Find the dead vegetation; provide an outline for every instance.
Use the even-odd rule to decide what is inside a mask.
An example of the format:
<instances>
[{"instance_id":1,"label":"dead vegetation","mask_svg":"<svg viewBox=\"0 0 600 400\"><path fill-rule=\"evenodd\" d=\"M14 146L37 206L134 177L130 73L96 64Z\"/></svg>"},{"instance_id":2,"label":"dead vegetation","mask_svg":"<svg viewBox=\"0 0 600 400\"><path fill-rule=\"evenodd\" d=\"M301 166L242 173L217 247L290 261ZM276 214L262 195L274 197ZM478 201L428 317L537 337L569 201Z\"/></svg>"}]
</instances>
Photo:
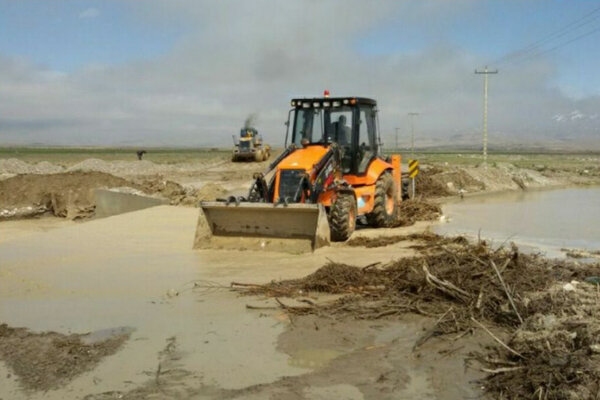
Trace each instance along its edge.
<instances>
[{"instance_id":1,"label":"dead vegetation","mask_svg":"<svg viewBox=\"0 0 600 400\"><path fill-rule=\"evenodd\" d=\"M439 168L434 167L421 171L415 178L416 181L417 195L424 198L441 197L448 196L452 194L440 178L443 171Z\"/></svg>"},{"instance_id":2,"label":"dead vegetation","mask_svg":"<svg viewBox=\"0 0 600 400\"><path fill-rule=\"evenodd\" d=\"M597 285L569 283L573 281L582 282L591 275L600 275L600 265L579 264L520 253L517 247L492 249L484 242L470 244L463 238L448 239L428 234L412 238L422 242L414 247L420 251L419 256L397 260L385 265L375 264L359 267L331 262L302 279L271 282L265 285L247 284L233 284L234 288L248 294L274 296L282 307L292 314L312 313L337 317L354 317L362 319L375 319L408 313L416 313L435 318L436 324L415 343L415 349L421 347L429 338L439 335L463 336L476 329L484 329L499 345L474 357L478 367L489 373L484 383L486 391L496 398L516 399L523 398L559 399L596 398L600 390L600 329ZM322 292L342 295L337 300L320 304L307 300L305 306L287 306L279 297L304 297L311 292Z\"/></svg>"},{"instance_id":3,"label":"dead vegetation","mask_svg":"<svg viewBox=\"0 0 600 400\"><path fill-rule=\"evenodd\" d=\"M416 221L433 221L438 219L442 215L442 211L439 205L419 199L415 200L406 200L401 203L399 211L399 220L394 226L396 227L413 225Z\"/></svg>"}]
</instances>

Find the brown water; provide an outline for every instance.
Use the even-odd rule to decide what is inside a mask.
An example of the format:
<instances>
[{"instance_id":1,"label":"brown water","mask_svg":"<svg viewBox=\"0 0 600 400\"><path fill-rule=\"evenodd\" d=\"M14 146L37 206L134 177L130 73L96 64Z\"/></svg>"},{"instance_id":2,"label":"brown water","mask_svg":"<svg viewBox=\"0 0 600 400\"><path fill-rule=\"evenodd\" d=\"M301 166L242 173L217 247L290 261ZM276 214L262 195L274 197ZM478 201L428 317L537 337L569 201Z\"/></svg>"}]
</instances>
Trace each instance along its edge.
<instances>
[{"instance_id":1,"label":"brown water","mask_svg":"<svg viewBox=\"0 0 600 400\"><path fill-rule=\"evenodd\" d=\"M379 249L333 247L321 249L313 254L295 255L286 253L225 251L193 251L192 246L198 210L190 208L162 206L141 211L34 233L26 223L27 234L6 236L7 232L18 232L19 224L0 225L0 235L7 239L0 242L0 322L13 327L26 327L35 331L55 331L63 333L91 333L90 338L101 338L124 329L133 333L121 350L105 359L92 371L80 375L64 387L46 392L24 392L20 387L17 377L0 361L0 399L53 399L74 398L111 391L125 392L154 382L158 369L163 371L163 390L169 390L168 370L185 371L174 383L202 398L249 398L263 398L288 391L305 393L309 397L347 395L351 398L382 398L373 391L379 377L385 375L396 398L414 398L414 393L428 394L424 398L458 399L478 392L472 384L473 373L462 369L462 354L443 359L435 350L418 358L410 352L413 344L430 321L422 318L412 321L378 321L374 323L345 323L324 319L302 325L302 319L293 323L282 310L262 311L246 310L246 303L274 306L273 301L250 297L240 297L227 288L231 281L262 283L272 280L305 276L330 260L357 265L364 265L412 254L406 243ZM176 343L177 353L167 364L163 351L170 342ZM264 385L260 396L253 385ZM295 379L291 390L286 379ZM165 398L159 391L153 398Z\"/></svg>"},{"instance_id":2,"label":"brown water","mask_svg":"<svg viewBox=\"0 0 600 400\"><path fill-rule=\"evenodd\" d=\"M477 196L444 205L443 210L449 222L436 227L437 232L444 234L464 234L475 236L480 233L482 237L492 239L498 244L506 240L514 241L534 249L541 249L551 256L559 254L561 248L576 248L590 250L600 250L600 188L575 188L555 190L515 192L485 196Z\"/></svg>"}]
</instances>

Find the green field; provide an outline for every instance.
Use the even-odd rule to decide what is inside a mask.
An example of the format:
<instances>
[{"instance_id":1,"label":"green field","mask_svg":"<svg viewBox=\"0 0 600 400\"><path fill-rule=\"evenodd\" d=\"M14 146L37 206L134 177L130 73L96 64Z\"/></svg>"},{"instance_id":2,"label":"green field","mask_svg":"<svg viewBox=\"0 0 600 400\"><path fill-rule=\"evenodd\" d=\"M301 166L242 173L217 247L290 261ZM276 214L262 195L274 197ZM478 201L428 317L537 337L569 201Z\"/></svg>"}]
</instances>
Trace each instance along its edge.
<instances>
[{"instance_id":1,"label":"green field","mask_svg":"<svg viewBox=\"0 0 600 400\"><path fill-rule=\"evenodd\" d=\"M547 152L525 153L490 152L488 155L488 165L493 167L502 164L508 163L520 168L541 169L558 169L565 170L596 169L600 167L600 153L567 153ZM458 152L429 152L417 151L414 156L422 163L437 165L471 166L477 166L483 163L483 158L481 153L472 151ZM402 154L405 161L411 158L410 150L400 150L400 154Z\"/></svg>"}]
</instances>

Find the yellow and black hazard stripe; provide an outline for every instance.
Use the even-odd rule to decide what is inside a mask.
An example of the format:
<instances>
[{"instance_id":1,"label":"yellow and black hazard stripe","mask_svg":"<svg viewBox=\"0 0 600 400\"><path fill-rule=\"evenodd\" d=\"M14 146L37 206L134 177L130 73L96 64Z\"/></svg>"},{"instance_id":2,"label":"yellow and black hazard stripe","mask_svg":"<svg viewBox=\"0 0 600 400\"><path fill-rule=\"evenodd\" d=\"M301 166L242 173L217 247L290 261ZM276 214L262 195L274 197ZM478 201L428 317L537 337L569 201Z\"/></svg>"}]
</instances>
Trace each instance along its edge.
<instances>
[{"instance_id":1,"label":"yellow and black hazard stripe","mask_svg":"<svg viewBox=\"0 0 600 400\"><path fill-rule=\"evenodd\" d=\"M418 160L409 160L408 164L409 176L411 178L415 178L416 176L419 172L419 164Z\"/></svg>"}]
</instances>

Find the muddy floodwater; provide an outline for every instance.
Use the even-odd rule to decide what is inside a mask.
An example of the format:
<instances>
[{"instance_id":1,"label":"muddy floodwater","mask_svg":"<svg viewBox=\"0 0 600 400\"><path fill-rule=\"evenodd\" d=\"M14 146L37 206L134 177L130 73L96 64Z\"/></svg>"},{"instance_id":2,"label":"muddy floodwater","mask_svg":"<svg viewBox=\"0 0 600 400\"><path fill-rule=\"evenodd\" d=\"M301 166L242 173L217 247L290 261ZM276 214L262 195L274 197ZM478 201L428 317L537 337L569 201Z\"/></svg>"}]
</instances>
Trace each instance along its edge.
<instances>
[{"instance_id":1,"label":"muddy floodwater","mask_svg":"<svg viewBox=\"0 0 600 400\"><path fill-rule=\"evenodd\" d=\"M331 260L360 266L414 254L408 242L372 249L332 246L310 254L299 255L271 252L191 250L198 213L194 208L161 206L84 223L56 224L44 220L42 229L29 220L0 226L0 343L0 399L97 399L196 398L200 399L325 398L372 399L401 398L435 398L458 399L480 395L480 387L474 382L482 373L464 368L464 358L485 343L475 335L467 343L457 342L451 356L438 352L440 341L432 338L423 354L411 351L415 342L433 322L427 318L406 316L399 320L356 321L316 317L290 317L271 299L243 296L229 290L230 282L260 282L305 276ZM57 344L96 354L81 370L55 368L53 360L58 359L66 367L72 353L64 347L46 359L47 347ZM107 350L88 346L118 337L119 341ZM23 353L34 365L24 365ZM18 332L9 327L28 329Z\"/></svg>"},{"instance_id":2,"label":"muddy floodwater","mask_svg":"<svg viewBox=\"0 0 600 400\"><path fill-rule=\"evenodd\" d=\"M481 231L481 237L491 239L495 242L514 241L521 245L546 252L550 256L558 255L561 248L574 248L592 251L600 250L600 188L577 188L537 191L511 192L500 194L476 196L456 202L446 204L443 209L448 222L435 227L438 233L447 234L465 234L476 237Z\"/></svg>"}]
</instances>

